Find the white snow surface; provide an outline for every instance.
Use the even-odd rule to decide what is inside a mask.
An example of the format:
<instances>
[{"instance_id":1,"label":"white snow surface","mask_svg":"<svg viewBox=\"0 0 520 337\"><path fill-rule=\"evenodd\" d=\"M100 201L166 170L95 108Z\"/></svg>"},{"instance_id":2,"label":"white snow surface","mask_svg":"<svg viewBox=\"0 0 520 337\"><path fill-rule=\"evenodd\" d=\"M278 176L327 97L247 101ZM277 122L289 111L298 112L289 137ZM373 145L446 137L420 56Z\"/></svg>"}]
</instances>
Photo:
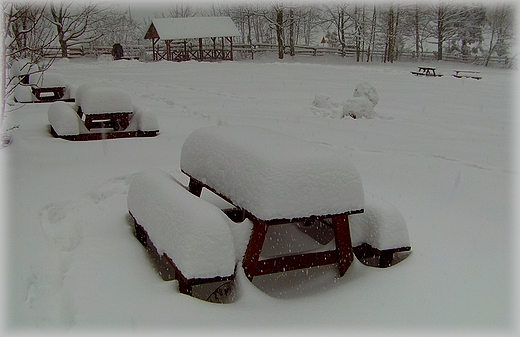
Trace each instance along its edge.
<instances>
[{"instance_id":1,"label":"white snow surface","mask_svg":"<svg viewBox=\"0 0 520 337\"><path fill-rule=\"evenodd\" d=\"M55 139L49 134L47 116L48 103L8 105L2 130L10 129L11 144L1 149L3 198L1 214L2 222L4 327L6 334L54 334L64 331L70 334L180 334L207 333L241 335L252 333L313 335L327 333L342 335L481 335L517 335L518 236L514 214L517 170L515 160L515 81L518 71L463 65L482 74L480 81L450 77L422 78L411 75L417 63L357 63L338 57L298 56L284 60L256 55L255 59L230 62L159 62L70 60L54 62L52 70L61 74L66 82L79 86L91 82L118 87L131 95L133 103L156 113L162 131L158 137L78 142ZM405 218L413 253L398 265L383 269L369 268L355 260L343 278L338 278L334 267L278 276L270 288L286 296L283 300L264 293L246 279L241 267L237 268L238 301L224 305L209 303L178 293L176 281L166 282L154 271L146 253L132 233L127 204L128 189L133 175L148 168L159 168L187 185L188 179L180 171L181 145L195 129L218 125L248 125L266 128L342 152L357 168L365 189L394 206ZM316 113L312 101L321 92L339 102L362 82L373 83L379 95L378 119L331 119ZM460 68L460 64L436 61L431 64L444 74ZM220 207L220 199L204 190L201 198Z\"/></svg>"},{"instance_id":2,"label":"white snow surface","mask_svg":"<svg viewBox=\"0 0 520 337\"><path fill-rule=\"evenodd\" d=\"M363 209L363 189L360 175L345 153L340 153L326 146L309 142L271 130L252 126L217 126L198 129L188 136L182 147L180 164L183 171L227 197L238 206L250 212L257 217L264 220L301 218L316 215L338 214Z\"/></svg>"},{"instance_id":3,"label":"white snow surface","mask_svg":"<svg viewBox=\"0 0 520 337\"><path fill-rule=\"evenodd\" d=\"M182 186L170 175L160 170L151 168L143 171L134 176L130 185L127 199L128 207L138 224L143 226L160 255L166 253L173 261L186 278L210 278L220 276L225 277L233 274L235 267L235 249L232 235L228 224L230 220L219 208L193 195Z\"/></svg>"},{"instance_id":4,"label":"white snow surface","mask_svg":"<svg viewBox=\"0 0 520 337\"><path fill-rule=\"evenodd\" d=\"M93 83L80 86L77 90L75 101L76 101L76 105L81 107L84 113L95 114L113 112L132 112L132 101L130 95L122 90L114 87L104 86Z\"/></svg>"}]
</instances>

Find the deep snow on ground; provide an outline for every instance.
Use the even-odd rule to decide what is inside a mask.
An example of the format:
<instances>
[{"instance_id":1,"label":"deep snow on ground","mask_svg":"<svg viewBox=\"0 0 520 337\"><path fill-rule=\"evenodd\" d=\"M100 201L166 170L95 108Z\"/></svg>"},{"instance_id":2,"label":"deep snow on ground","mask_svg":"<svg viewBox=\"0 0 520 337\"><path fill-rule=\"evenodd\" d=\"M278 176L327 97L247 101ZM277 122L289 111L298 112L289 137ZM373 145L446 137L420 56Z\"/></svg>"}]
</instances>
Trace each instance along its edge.
<instances>
[{"instance_id":1,"label":"deep snow on ground","mask_svg":"<svg viewBox=\"0 0 520 337\"><path fill-rule=\"evenodd\" d=\"M383 332L512 332L515 300L513 245L513 211L515 170L513 158L514 80L516 71L481 68L482 81L450 77L452 70L470 66L443 62L433 64L445 77L423 78L409 74L418 64L356 64L333 58L303 58L281 62L264 60L211 63L188 62L184 63L92 60L57 61L52 69L74 85L92 82L118 87L130 94L134 104L156 111L161 131L159 137L76 142L52 138L48 129L47 104L17 104L8 111L3 129L20 125L10 132L13 143L0 151L7 177L3 191L7 211L4 241L5 323L9 332L51 331L56 328L74 332L143 329L166 333L199 331L226 332L266 330L272 332L296 331ZM206 302L178 293L175 282L164 282L152 268L144 249L134 237L127 213L127 194L131 176L147 168L160 168L187 184L179 168L181 145L191 132L203 126L236 124L261 126L343 151L361 173L364 189L397 207L407 222L413 252L406 260L388 269L369 268L355 260L345 276L337 279L334 267L309 272L307 277L287 275L262 281L280 295L266 294L246 279L240 267L238 273L240 297L235 303L222 305ZM376 89L380 99L374 110L381 118L368 119L334 118L311 104L318 93L328 96L337 103L352 97L357 84L369 81ZM209 200L216 199L207 193L202 196Z\"/></svg>"}]
</instances>

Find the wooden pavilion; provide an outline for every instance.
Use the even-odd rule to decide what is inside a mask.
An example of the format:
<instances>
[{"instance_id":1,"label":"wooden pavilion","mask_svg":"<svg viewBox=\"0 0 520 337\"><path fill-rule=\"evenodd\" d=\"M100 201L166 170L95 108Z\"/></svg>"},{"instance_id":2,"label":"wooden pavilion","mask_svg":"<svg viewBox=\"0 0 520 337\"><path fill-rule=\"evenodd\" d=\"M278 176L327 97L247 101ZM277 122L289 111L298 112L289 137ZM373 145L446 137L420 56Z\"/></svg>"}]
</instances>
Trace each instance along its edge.
<instances>
[{"instance_id":1,"label":"wooden pavilion","mask_svg":"<svg viewBox=\"0 0 520 337\"><path fill-rule=\"evenodd\" d=\"M173 18L153 19L151 24L144 38L152 40L153 58L154 61L163 60L174 61L201 60L233 60L233 37L239 35L238 30L230 17L191 17L187 18ZM164 46L159 43L162 39Z\"/></svg>"}]
</instances>

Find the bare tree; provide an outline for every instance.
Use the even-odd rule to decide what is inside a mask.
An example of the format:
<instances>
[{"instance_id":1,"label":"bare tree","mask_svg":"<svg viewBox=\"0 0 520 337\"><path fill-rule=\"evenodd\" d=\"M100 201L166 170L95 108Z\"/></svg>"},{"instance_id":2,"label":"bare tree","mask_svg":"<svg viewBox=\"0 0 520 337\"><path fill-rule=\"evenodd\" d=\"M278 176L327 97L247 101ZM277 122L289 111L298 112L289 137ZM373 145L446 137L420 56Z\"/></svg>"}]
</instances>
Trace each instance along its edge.
<instances>
[{"instance_id":1,"label":"bare tree","mask_svg":"<svg viewBox=\"0 0 520 337\"><path fill-rule=\"evenodd\" d=\"M456 33L455 24L461 20L459 9L457 4L449 4L440 2L436 5L432 6L436 14L436 20L437 56L438 61L443 59L443 44L453 38Z\"/></svg>"},{"instance_id":2,"label":"bare tree","mask_svg":"<svg viewBox=\"0 0 520 337\"><path fill-rule=\"evenodd\" d=\"M3 73L2 80L2 96L6 102L6 98L12 94L21 79L16 76L8 76L7 72L14 61L23 59L22 65L29 69L22 69L22 71L28 75L44 72L51 66L54 55L49 51L55 41L55 37L50 26L49 26L44 18L44 14L46 9L46 5L36 2L5 2L3 5L3 34L4 48L1 48L2 52ZM3 121L4 109L3 105L0 125Z\"/></svg>"},{"instance_id":3,"label":"bare tree","mask_svg":"<svg viewBox=\"0 0 520 337\"><path fill-rule=\"evenodd\" d=\"M169 13L170 17L175 18L180 18L193 17L199 15L201 11L200 9L197 9L186 3L176 3L169 11Z\"/></svg>"},{"instance_id":4,"label":"bare tree","mask_svg":"<svg viewBox=\"0 0 520 337\"><path fill-rule=\"evenodd\" d=\"M348 3L337 3L332 6L326 5L325 4L323 13L325 17L323 21L328 23L328 27L334 27L335 31L333 35L329 35L329 39L334 36L341 47L341 55L344 56L346 55L347 43L346 39L347 31L353 24L351 17L347 12Z\"/></svg>"},{"instance_id":5,"label":"bare tree","mask_svg":"<svg viewBox=\"0 0 520 337\"><path fill-rule=\"evenodd\" d=\"M510 4L499 4L487 10L487 20L489 25L490 37L489 48L486 59L485 66L488 67L491 56L495 53L500 56L507 54L510 40L514 37L514 18L515 12L514 7Z\"/></svg>"},{"instance_id":6,"label":"bare tree","mask_svg":"<svg viewBox=\"0 0 520 337\"><path fill-rule=\"evenodd\" d=\"M73 45L92 42L101 37L103 33L96 33L92 31L92 27L98 22L106 18L101 15L107 8L101 8L99 4L93 5L77 5L72 2L60 2L58 3L50 2L50 12L47 18L51 24L55 27L56 32L61 51L61 57L68 58L68 48Z\"/></svg>"}]
</instances>

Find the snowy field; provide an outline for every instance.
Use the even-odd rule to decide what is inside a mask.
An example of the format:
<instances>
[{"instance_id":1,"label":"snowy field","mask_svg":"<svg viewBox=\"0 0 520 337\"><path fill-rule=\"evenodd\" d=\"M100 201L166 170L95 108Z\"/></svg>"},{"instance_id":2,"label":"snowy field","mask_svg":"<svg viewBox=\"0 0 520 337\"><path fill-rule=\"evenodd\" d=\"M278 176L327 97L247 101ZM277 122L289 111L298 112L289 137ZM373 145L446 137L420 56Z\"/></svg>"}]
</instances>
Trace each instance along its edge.
<instances>
[{"instance_id":1,"label":"snowy field","mask_svg":"<svg viewBox=\"0 0 520 337\"><path fill-rule=\"evenodd\" d=\"M53 138L48 131L47 104L18 104L9 108L3 129L19 126L11 131L12 143L0 151L7 178L3 183L5 208L3 242L4 323L8 332L24 333L65 331L72 332L196 332L229 333L254 332L314 334L320 332L361 333L472 333L513 334L516 301L513 214L515 170L514 156L514 84L517 71L483 68L444 62L431 64L446 76L438 78L415 77L409 72L417 69L417 63L367 64L346 63L337 58L302 58L281 62L271 59L214 63L187 63L92 60L57 61L52 67L70 84L102 83L119 88L130 94L134 103L156 112L161 130L158 137L76 142ZM180 148L191 131L210 125L255 125L341 150L360 171L364 190L380 197L400 210L407 223L413 252L406 260L388 269L369 268L355 260L345 276L336 279L334 267L308 273L309 277L286 276L283 283L273 279L272 294L266 294L246 279L242 269L238 269L239 300L231 304L211 304L179 293L176 281L165 282L155 273L141 244L134 238L128 217L127 192L133 175L147 168L160 168L186 184L188 179L179 170ZM312 105L317 94L329 96L331 101L342 102L351 97L357 84L369 81L377 90L380 99L374 110L380 116L373 119L336 118L333 110ZM453 69L481 70L482 80L457 79L451 76Z\"/></svg>"}]
</instances>

